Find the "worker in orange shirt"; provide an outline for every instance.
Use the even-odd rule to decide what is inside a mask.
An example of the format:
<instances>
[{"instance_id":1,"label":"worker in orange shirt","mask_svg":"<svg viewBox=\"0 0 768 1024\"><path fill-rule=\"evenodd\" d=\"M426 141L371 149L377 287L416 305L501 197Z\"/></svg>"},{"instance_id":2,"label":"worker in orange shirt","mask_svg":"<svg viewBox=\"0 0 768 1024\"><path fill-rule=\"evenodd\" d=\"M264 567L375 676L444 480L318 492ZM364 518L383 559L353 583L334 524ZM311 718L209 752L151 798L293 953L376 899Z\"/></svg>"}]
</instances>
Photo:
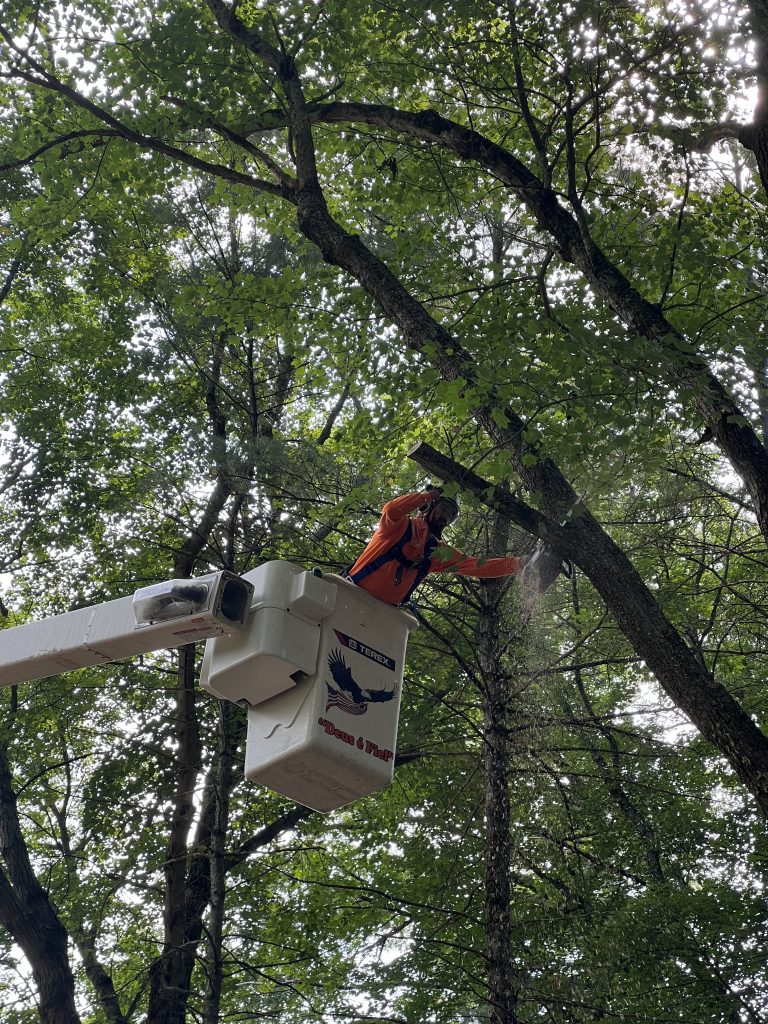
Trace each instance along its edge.
<instances>
[{"instance_id":1,"label":"worker in orange shirt","mask_svg":"<svg viewBox=\"0 0 768 1024\"><path fill-rule=\"evenodd\" d=\"M459 504L456 499L442 494L440 488L429 487L426 491L404 495L388 502L383 508L377 529L363 552L344 574L347 578L379 599L391 605L404 605L427 574L447 571L480 578L494 578L518 574L531 556L517 556L482 559L471 557L442 542L442 533L459 515Z\"/></svg>"}]
</instances>

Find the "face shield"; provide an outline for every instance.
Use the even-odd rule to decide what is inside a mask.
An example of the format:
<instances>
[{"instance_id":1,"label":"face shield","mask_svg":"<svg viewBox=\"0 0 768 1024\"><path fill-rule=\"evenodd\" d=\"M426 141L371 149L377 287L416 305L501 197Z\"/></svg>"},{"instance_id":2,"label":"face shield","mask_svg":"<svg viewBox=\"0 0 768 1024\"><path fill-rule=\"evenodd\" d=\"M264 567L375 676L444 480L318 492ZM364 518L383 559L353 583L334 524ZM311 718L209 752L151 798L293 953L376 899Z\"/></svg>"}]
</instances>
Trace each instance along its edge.
<instances>
[{"instance_id":1,"label":"face shield","mask_svg":"<svg viewBox=\"0 0 768 1024\"><path fill-rule=\"evenodd\" d=\"M459 514L460 509L458 501L454 498L441 495L433 501L425 516L433 532L439 537L445 528L455 521Z\"/></svg>"}]
</instances>

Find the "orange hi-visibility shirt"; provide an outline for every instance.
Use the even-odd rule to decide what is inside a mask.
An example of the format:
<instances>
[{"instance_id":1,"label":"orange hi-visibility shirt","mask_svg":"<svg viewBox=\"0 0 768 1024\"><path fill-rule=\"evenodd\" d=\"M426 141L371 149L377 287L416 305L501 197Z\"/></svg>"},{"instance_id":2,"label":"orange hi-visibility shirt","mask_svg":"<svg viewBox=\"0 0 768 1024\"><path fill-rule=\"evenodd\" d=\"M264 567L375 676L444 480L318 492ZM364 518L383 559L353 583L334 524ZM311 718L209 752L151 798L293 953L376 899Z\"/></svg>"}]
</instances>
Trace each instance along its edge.
<instances>
[{"instance_id":1,"label":"orange hi-visibility shirt","mask_svg":"<svg viewBox=\"0 0 768 1024\"><path fill-rule=\"evenodd\" d=\"M433 492L418 492L393 499L383 507L380 521L373 536L364 550L349 570L348 574L351 578L402 539L410 514L434 499ZM480 559L468 556L451 546L440 542L431 556L429 573L451 571L459 574L481 578L495 578L516 574L522 567L522 559L514 556L498 558ZM417 569L403 568L396 559L390 559L359 582L359 586L377 598L391 605L398 605L405 599L417 576ZM412 537L402 550L405 558L417 562L422 558L431 533L429 525L422 516L411 519ZM400 582L395 581L400 569Z\"/></svg>"}]
</instances>

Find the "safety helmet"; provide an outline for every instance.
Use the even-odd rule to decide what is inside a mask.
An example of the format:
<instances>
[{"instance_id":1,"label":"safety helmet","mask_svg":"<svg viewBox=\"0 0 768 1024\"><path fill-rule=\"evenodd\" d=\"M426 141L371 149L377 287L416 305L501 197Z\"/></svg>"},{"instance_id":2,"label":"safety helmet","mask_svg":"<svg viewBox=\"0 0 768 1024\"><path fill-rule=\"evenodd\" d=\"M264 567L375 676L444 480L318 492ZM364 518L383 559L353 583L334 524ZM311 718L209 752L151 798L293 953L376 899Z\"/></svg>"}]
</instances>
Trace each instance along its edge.
<instances>
[{"instance_id":1,"label":"safety helmet","mask_svg":"<svg viewBox=\"0 0 768 1024\"><path fill-rule=\"evenodd\" d=\"M455 521L460 513L460 498L458 495L454 496L450 496L439 494L432 500L431 507L441 502L451 506L453 514L452 513L451 522Z\"/></svg>"}]
</instances>

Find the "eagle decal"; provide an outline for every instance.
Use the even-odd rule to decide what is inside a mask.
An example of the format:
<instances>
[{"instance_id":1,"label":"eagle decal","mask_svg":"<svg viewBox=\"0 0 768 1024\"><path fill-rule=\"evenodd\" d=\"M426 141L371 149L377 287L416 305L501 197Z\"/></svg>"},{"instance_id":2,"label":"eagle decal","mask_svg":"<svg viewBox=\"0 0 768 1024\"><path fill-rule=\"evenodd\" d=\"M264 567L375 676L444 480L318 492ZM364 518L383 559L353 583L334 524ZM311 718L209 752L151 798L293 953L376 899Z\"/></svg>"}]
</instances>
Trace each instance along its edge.
<instances>
[{"instance_id":1,"label":"eagle decal","mask_svg":"<svg viewBox=\"0 0 768 1024\"><path fill-rule=\"evenodd\" d=\"M373 689L362 689L354 679L351 671L339 649L334 649L328 657L329 670L336 686L334 687L326 680L328 699L326 706L326 712L333 707L352 715L361 715L366 713L369 704L392 701L398 692L397 684L393 690Z\"/></svg>"}]
</instances>

